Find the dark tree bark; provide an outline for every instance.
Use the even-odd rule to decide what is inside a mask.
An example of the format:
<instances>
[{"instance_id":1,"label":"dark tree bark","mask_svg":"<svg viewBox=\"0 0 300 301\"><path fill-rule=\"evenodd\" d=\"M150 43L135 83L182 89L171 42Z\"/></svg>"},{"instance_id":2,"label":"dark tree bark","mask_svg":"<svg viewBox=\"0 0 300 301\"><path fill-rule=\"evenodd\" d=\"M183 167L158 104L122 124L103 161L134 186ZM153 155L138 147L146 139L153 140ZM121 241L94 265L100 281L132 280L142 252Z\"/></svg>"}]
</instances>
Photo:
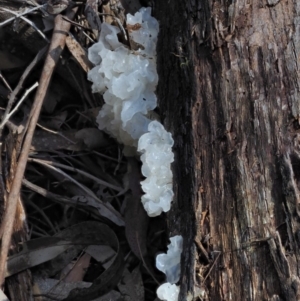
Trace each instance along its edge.
<instances>
[{"instance_id":1,"label":"dark tree bark","mask_svg":"<svg viewBox=\"0 0 300 301\"><path fill-rule=\"evenodd\" d=\"M160 34L158 46L158 68L160 80L158 91L160 113L167 128L173 133L175 141L174 185L176 194L171 212L168 216L171 233L181 233L184 237L180 300L189 300L189 296L196 296L200 292L203 300L300 300L300 206L300 119L299 80L300 44L300 6L298 0L284 1L277 0L233 2L206 0L157 1L154 13L160 22Z\"/></svg>"}]
</instances>

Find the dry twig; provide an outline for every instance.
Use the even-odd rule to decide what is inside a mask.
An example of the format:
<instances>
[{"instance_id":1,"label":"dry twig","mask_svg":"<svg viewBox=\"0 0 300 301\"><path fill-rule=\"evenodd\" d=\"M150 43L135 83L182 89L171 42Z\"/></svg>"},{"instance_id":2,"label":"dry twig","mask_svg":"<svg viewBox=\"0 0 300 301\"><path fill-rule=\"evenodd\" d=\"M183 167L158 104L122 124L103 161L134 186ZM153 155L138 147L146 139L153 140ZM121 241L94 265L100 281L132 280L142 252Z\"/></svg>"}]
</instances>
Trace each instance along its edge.
<instances>
[{"instance_id":1,"label":"dry twig","mask_svg":"<svg viewBox=\"0 0 300 301\"><path fill-rule=\"evenodd\" d=\"M8 114L3 119L0 125L0 130L2 130L5 125L12 115L15 113L26 98L38 85L37 81L35 84L25 91L24 95L23 96L12 111Z\"/></svg>"},{"instance_id":2,"label":"dry twig","mask_svg":"<svg viewBox=\"0 0 300 301\"><path fill-rule=\"evenodd\" d=\"M24 21L27 23L38 32L38 33L45 41L49 43L49 41L43 32L30 20L23 16L21 16L15 12L11 10L4 8L0 8L3 10L10 13L15 15L16 17L10 19L17 19L15 18L19 17Z\"/></svg>"},{"instance_id":3,"label":"dry twig","mask_svg":"<svg viewBox=\"0 0 300 301\"><path fill-rule=\"evenodd\" d=\"M15 99L17 95L21 89L25 80L33 68L40 60L46 52L47 48L46 47L41 50L40 50L36 56L26 69L22 75L16 87L12 93L11 94L8 103L6 107L5 112L2 118L2 120L5 120L11 109L15 101ZM2 136L2 131L0 128L0 136Z\"/></svg>"},{"instance_id":4,"label":"dry twig","mask_svg":"<svg viewBox=\"0 0 300 301\"><path fill-rule=\"evenodd\" d=\"M3 284L4 280L4 275L6 262L11 239L16 209L23 177L25 170L33 136L43 102L55 67L59 59L61 53L65 45L65 41L67 34L70 29L71 24L63 20L61 14L55 17L55 25L49 51L44 65L39 87L36 94L32 107L29 124L27 132L19 159L11 189L8 197L7 206L1 226L0 231L0 236L2 237L2 241L0 253L0 283ZM75 8L69 12L68 18L72 19L75 15L77 9Z\"/></svg>"},{"instance_id":5,"label":"dry twig","mask_svg":"<svg viewBox=\"0 0 300 301\"><path fill-rule=\"evenodd\" d=\"M10 18L1 23L0 22L0 27L2 27L7 24L13 21L17 18L22 18L24 20L22 17L25 15L42 8L44 7L44 5L40 5L40 6L35 7L31 9L28 9L21 13L17 13L13 11L2 7L1 10L8 12L15 15L15 17ZM28 20L27 18L26 23Z\"/></svg>"}]
</instances>

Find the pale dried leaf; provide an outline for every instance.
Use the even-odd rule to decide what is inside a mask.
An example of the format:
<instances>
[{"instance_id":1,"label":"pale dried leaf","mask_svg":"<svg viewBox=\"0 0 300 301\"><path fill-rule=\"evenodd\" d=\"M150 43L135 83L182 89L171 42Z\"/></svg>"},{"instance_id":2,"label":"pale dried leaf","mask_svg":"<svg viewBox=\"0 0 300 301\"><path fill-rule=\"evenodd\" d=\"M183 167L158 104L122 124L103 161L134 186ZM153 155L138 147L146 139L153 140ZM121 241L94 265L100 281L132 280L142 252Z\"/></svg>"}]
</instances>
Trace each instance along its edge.
<instances>
[{"instance_id":1,"label":"pale dried leaf","mask_svg":"<svg viewBox=\"0 0 300 301\"><path fill-rule=\"evenodd\" d=\"M62 271L61 275L61 279L62 279L66 282L74 282L83 281L83 279L90 264L90 261L91 257L89 254L85 253L84 255L79 258L76 262L70 264Z\"/></svg>"},{"instance_id":2,"label":"pale dried leaf","mask_svg":"<svg viewBox=\"0 0 300 301\"><path fill-rule=\"evenodd\" d=\"M50 260L56 257L63 252L69 248L71 242L64 239L53 237L44 237L28 241L22 244L24 250L8 258L7 265L6 277L10 276L16 273Z\"/></svg>"},{"instance_id":3,"label":"pale dried leaf","mask_svg":"<svg viewBox=\"0 0 300 301\"><path fill-rule=\"evenodd\" d=\"M64 282L54 279L35 276L34 279L34 291L35 295L46 295L50 298L44 297L39 301L52 301L56 299L61 300L67 297L71 290L78 288L86 288L90 287L92 283L84 282L67 282L69 283ZM121 296L119 292L113 290L108 293L98 298L91 300L94 301L107 301L118 300Z\"/></svg>"},{"instance_id":4,"label":"pale dried leaf","mask_svg":"<svg viewBox=\"0 0 300 301\"><path fill-rule=\"evenodd\" d=\"M115 255L115 251L109 246L103 245L91 245L86 249L86 253L87 253L99 262L103 263L107 262L112 259Z\"/></svg>"},{"instance_id":5,"label":"pale dried leaf","mask_svg":"<svg viewBox=\"0 0 300 301\"><path fill-rule=\"evenodd\" d=\"M86 252L99 262L101 262L103 266L103 267L107 269L112 263L113 257L115 256L115 252L110 246L106 246L102 245L103 246L99 246L93 245L95 246L89 246L86 250Z\"/></svg>"},{"instance_id":6,"label":"pale dried leaf","mask_svg":"<svg viewBox=\"0 0 300 301\"><path fill-rule=\"evenodd\" d=\"M0 290L0 301L9 301L9 300L2 290L1 288Z\"/></svg>"}]
</instances>

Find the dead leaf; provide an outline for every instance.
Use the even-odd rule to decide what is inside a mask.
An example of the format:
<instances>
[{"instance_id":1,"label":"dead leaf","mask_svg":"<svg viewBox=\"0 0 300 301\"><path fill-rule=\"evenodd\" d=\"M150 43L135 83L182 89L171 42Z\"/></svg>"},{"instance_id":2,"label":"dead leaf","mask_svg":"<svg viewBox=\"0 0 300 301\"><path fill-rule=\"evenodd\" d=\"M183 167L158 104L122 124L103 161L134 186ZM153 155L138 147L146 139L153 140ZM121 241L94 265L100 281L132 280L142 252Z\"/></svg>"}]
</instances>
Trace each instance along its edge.
<instances>
[{"instance_id":1,"label":"dead leaf","mask_svg":"<svg viewBox=\"0 0 300 301\"><path fill-rule=\"evenodd\" d=\"M75 289L86 288L90 287L92 283L84 282L62 282L58 280L54 279L35 276L34 279L34 291L35 295L46 295L50 298L45 297L39 300L43 301L47 301L60 300L67 297L71 290ZM113 290L101 297L95 299L92 301L107 301L118 300L122 295L118 292Z\"/></svg>"},{"instance_id":2,"label":"dead leaf","mask_svg":"<svg viewBox=\"0 0 300 301\"><path fill-rule=\"evenodd\" d=\"M115 234L107 225L96 222L85 222L75 225L78 229L85 229L86 233L84 235L89 238L92 233L93 237L97 232L97 237L102 239L115 250L116 254L112 263L109 268L98 277L89 288L79 289L73 289L70 293L67 298L63 299L63 301L80 301L84 300L87 301L92 300L106 293L112 289L119 281L121 277L124 266L123 256L119 247L119 243L117 238ZM64 238L68 240L69 236L64 234Z\"/></svg>"},{"instance_id":3,"label":"dead leaf","mask_svg":"<svg viewBox=\"0 0 300 301\"><path fill-rule=\"evenodd\" d=\"M54 16L52 15L45 16L47 15L43 16L42 21L44 26L44 30L42 31L46 32L52 30L54 26Z\"/></svg>"},{"instance_id":4,"label":"dead leaf","mask_svg":"<svg viewBox=\"0 0 300 301\"><path fill-rule=\"evenodd\" d=\"M47 120L43 119L43 123L42 124L43 126L52 130L59 130L66 119L68 114L67 111L62 111L57 114L53 115Z\"/></svg>"},{"instance_id":5,"label":"dead leaf","mask_svg":"<svg viewBox=\"0 0 300 301\"><path fill-rule=\"evenodd\" d=\"M23 66L26 63L23 61L18 57L12 54L8 51L4 50L0 50L0 70L4 70L16 68Z\"/></svg>"},{"instance_id":6,"label":"dead leaf","mask_svg":"<svg viewBox=\"0 0 300 301\"><path fill-rule=\"evenodd\" d=\"M123 219L121 215L115 210L111 204L107 203L106 202L106 206L98 202L93 198L88 196L76 196L72 197L73 200L84 204L96 208L101 216L105 217L113 222L117 225L120 226L124 226L125 224Z\"/></svg>"},{"instance_id":7,"label":"dead leaf","mask_svg":"<svg viewBox=\"0 0 300 301\"><path fill-rule=\"evenodd\" d=\"M101 107L94 107L96 108L91 108L87 110L83 111L81 116L85 116L85 117L90 119L91 122L95 123L98 115L99 115L99 111L101 110ZM82 121L84 117L80 117L79 121Z\"/></svg>"},{"instance_id":8,"label":"dead leaf","mask_svg":"<svg viewBox=\"0 0 300 301\"><path fill-rule=\"evenodd\" d=\"M124 300L125 301L137 301L135 300L143 301L144 299L145 291L144 293L144 288L139 266L138 266L130 273L126 268L124 271L122 280L118 285L118 287L123 296Z\"/></svg>"},{"instance_id":9,"label":"dead leaf","mask_svg":"<svg viewBox=\"0 0 300 301\"><path fill-rule=\"evenodd\" d=\"M115 234L107 225L97 222L84 222L72 226L58 233L53 237L43 238L29 241L23 244L23 251L22 251L8 259L7 269L8 271L7 275L23 270L37 264L50 259L57 253L55 247L58 248L61 246L67 248L71 248L72 243L77 252L85 246L92 245L109 245L115 252L111 265L96 279L90 287L82 290L76 288L70 292L69 296L62 300L67 301L73 301L92 300L99 296L103 295L112 289L120 280L124 266L123 260L123 256L119 248L119 243ZM62 263L63 254L55 257L52 261ZM48 248L52 248L52 252L47 252L43 251ZM61 251L62 247L58 250Z\"/></svg>"},{"instance_id":10,"label":"dead leaf","mask_svg":"<svg viewBox=\"0 0 300 301\"><path fill-rule=\"evenodd\" d=\"M77 252L84 247L88 245L106 245L111 247L115 253L112 258L110 266L97 278L93 282L91 286L81 289L76 286L72 289L67 297L63 297L63 301L83 301L81 300L89 301L107 293L115 287L121 278L124 267L123 255L120 249L118 240L115 234L107 225L97 222L93 222L85 222L74 225L56 234L56 237L60 237L68 241L72 241L74 245L73 247ZM56 267L64 261L64 257L67 254L65 253L58 256L50 262ZM47 269L47 264L42 267ZM70 260L75 257L69 257ZM63 281L64 284L67 284Z\"/></svg>"},{"instance_id":11,"label":"dead leaf","mask_svg":"<svg viewBox=\"0 0 300 301\"><path fill-rule=\"evenodd\" d=\"M66 282L76 282L83 281L84 275L85 275L90 263L91 256L89 254L85 253L76 262L72 263L71 263L62 271L61 275L61 279L62 279Z\"/></svg>"},{"instance_id":12,"label":"dead leaf","mask_svg":"<svg viewBox=\"0 0 300 301\"><path fill-rule=\"evenodd\" d=\"M24 250L8 258L7 265L6 277L10 276L26 269L40 264L46 261L48 261L54 258L66 250L70 247L71 242L60 238L54 237L44 237L28 241L22 244Z\"/></svg>"},{"instance_id":13,"label":"dead leaf","mask_svg":"<svg viewBox=\"0 0 300 301\"><path fill-rule=\"evenodd\" d=\"M94 34L96 40L98 40L100 29L101 31L101 21L98 14L98 5L99 1L97 0L87 0L85 10L84 12L87 20ZM100 3L101 5L101 0Z\"/></svg>"},{"instance_id":14,"label":"dead leaf","mask_svg":"<svg viewBox=\"0 0 300 301\"><path fill-rule=\"evenodd\" d=\"M109 146L110 142L105 136L103 132L95 128L85 128L78 131L75 136L76 139L79 140L83 141L87 148L91 150L99 148Z\"/></svg>"},{"instance_id":15,"label":"dead leaf","mask_svg":"<svg viewBox=\"0 0 300 301\"><path fill-rule=\"evenodd\" d=\"M149 218L141 202L141 196L142 194L140 182L140 169L137 160L128 156L128 172L126 176L126 180L128 189L132 192L128 194L126 198L125 221L126 236L131 249L138 258L141 259L147 255L147 233Z\"/></svg>"},{"instance_id":16,"label":"dead leaf","mask_svg":"<svg viewBox=\"0 0 300 301\"><path fill-rule=\"evenodd\" d=\"M101 148L108 146L110 142L101 131L95 128L86 128L78 131L74 130L59 131L55 133L44 130L37 129L34 134L31 149L35 151L41 151L62 150L62 149L75 151L90 150Z\"/></svg>"},{"instance_id":17,"label":"dead leaf","mask_svg":"<svg viewBox=\"0 0 300 301\"><path fill-rule=\"evenodd\" d=\"M109 246L101 245L91 245L93 246L89 246L86 250L86 253L93 257L93 258L99 262L101 262L105 268L109 266L105 266L106 264L110 264L111 258L112 260L115 255L115 251Z\"/></svg>"},{"instance_id":18,"label":"dead leaf","mask_svg":"<svg viewBox=\"0 0 300 301\"><path fill-rule=\"evenodd\" d=\"M36 151L47 151L60 150L64 149L67 150L72 150L77 151L84 150L85 146L81 143L76 140L75 136L77 131L75 130L63 131L56 133L57 134L44 130L36 129L32 142L31 150Z\"/></svg>"}]
</instances>

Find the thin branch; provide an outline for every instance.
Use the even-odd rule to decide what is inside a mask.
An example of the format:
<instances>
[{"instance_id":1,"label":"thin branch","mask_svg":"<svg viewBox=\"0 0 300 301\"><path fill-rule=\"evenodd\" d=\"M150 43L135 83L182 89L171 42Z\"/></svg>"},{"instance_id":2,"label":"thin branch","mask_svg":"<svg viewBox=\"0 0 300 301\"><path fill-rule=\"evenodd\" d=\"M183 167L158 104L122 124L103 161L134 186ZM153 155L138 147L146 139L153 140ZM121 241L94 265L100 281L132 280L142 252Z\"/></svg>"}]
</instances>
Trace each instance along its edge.
<instances>
[{"instance_id":1,"label":"thin branch","mask_svg":"<svg viewBox=\"0 0 300 301\"><path fill-rule=\"evenodd\" d=\"M17 18L21 17L32 12L40 9L41 8L45 7L45 5L40 5L31 9L27 9L23 12L18 14L18 13L15 12L5 8L0 8L1 10L9 12L15 15L15 17L10 18L6 20L1 23L0 22L0 27L2 27L7 24L13 21Z\"/></svg>"},{"instance_id":2,"label":"thin branch","mask_svg":"<svg viewBox=\"0 0 300 301\"><path fill-rule=\"evenodd\" d=\"M38 85L38 82L36 82L33 86L26 90L23 96L12 111L8 114L6 116L2 121L0 125L0 131L1 131L7 122L14 113L15 113L26 98Z\"/></svg>"},{"instance_id":3,"label":"thin branch","mask_svg":"<svg viewBox=\"0 0 300 301\"><path fill-rule=\"evenodd\" d=\"M70 198L56 194L53 193L41 187L36 185L29 181L24 178L22 181L22 184L33 191L39 194L56 202L57 203L67 205L74 207L76 207L78 206L78 202Z\"/></svg>"},{"instance_id":4,"label":"thin branch","mask_svg":"<svg viewBox=\"0 0 300 301\"><path fill-rule=\"evenodd\" d=\"M92 32L92 29L89 28L82 25L77 22L73 21L68 18L64 16L63 15L63 19L68 22L69 22L73 25L78 27L87 31Z\"/></svg>"},{"instance_id":5,"label":"thin branch","mask_svg":"<svg viewBox=\"0 0 300 301\"><path fill-rule=\"evenodd\" d=\"M43 188L32 183L25 179L23 179L22 184L33 191L41 195L46 198L50 199L54 202L58 203L59 204L67 205L77 209L85 212L87 211L91 214L93 218L99 218L99 209L96 208L83 202L77 201L73 199L68 197L55 194Z\"/></svg>"},{"instance_id":6,"label":"thin branch","mask_svg":"<svg viewBox=\"0 0 300 301\"><path fill-rule=\"evenodd\" d=\"M3 76L0 70L0 77L5 85L10 91L11 93L12 91L12 90L9 84Z\"/></svg>"},{"instance_id":7,"label":"thin branch","mask_svg":"<svg viewBox=\"0 0 300 301\"><path fill-rule=\"evenodd\" d=\"M16 87L12 93L11 94L4 114L2 118L2 120L6 119L6 117L9 113L13 105L17 94L18 94L22 87L25 80L31 71L34 67L41 59L44 55L46 53L47 47L44 47L43 49L39 51L35 58L33 60L28 66L22 75ZM0 136L2 136L1 129L0 131Z\"/></svg>"},{"instance_id":8,"label":"thin branch","mask_svg":"<svg viewBox=\"0 0 300 301\"><path fill-rule=\"evenodd\" d=\"M203 281L203 283L204 283L210 274L217 261L221 254L221 252L219 252L213 263L210 268L208 272Z\"/></svg>"},{"instance_id":9,"label":"thin branch","mask_svg":"<svg viewBox=\"0 0 300 301\"><path fill-rule=\"evenodd\" d=\"M94 176L88 173L76 168L59 163L51 161L44 160L31 158L28 158L29 163L30 162L34 162L39 163L43 165L45 165L45 164L54 166L59 167L63 169L69 170L81 174L86 177L92 180L101 185L107 186L108 187L114 190L119 192L124 190L123 188L109 183Z\"/></svg>"},{"instance_id":10,"label":"thin branch","mask_svg":"<svg viewBox=\"0 0 300 301\"><path fill-rule=\"evenodd\" d=\"M13 19L13 20L19 17L24 21L34 28L40 35L43 39L49 43L49 41L47 37L45 35L34 23L25 17L24 17L17 13L11 10L4 8L2 8L0 9L15 15L17 17L15 17L8 19L9 20ZM2 24L6 22L7 20L2 23L1 22L0 26L1 28L1 23ZM42 6L37 7L39 8ZM36 8L33 9L36 10Z\"/></svg>"},{"instance_id":11,"label":"thin branch","mask_svg":"<svg viewBox=\"0 0 300 301\"><path fill-rule=\"evenodd\" d=\"M72 144L76 144L77 143L67 137L61 133L57 131L51 130L37 123L37 126L44 130L48 132L59 136L63 138Z\"/></svg>"},{"instance_id":12,"label":"thin branch","mask_svg":"<svg viewBox=\"0 0 300 301\"><path fill-rule=\"evenodd\" d=\"M100 203L103 203L90 189L85 186L63 171L61 169L57 168L51 164L49 164L42 161L44 160L35 160L35 162L40 164L62 175L66 178L68 179L79 187L84 191L91 197L95 199ZM28 160L29 162L33 160L29 158Z\"/></svg>"},{"instance_id":13,"label":"thin branch","mask_svg":"<svg viewBox=\"0 0 300 301\"><path fill-rule=\"evenodd\" d=\"M95 43L98 42L93 39L88 35L87 35L85 31L82 31L82 32L85 36L85 37L91 41L93 43Z\"/></svg>"}]
</instances>

